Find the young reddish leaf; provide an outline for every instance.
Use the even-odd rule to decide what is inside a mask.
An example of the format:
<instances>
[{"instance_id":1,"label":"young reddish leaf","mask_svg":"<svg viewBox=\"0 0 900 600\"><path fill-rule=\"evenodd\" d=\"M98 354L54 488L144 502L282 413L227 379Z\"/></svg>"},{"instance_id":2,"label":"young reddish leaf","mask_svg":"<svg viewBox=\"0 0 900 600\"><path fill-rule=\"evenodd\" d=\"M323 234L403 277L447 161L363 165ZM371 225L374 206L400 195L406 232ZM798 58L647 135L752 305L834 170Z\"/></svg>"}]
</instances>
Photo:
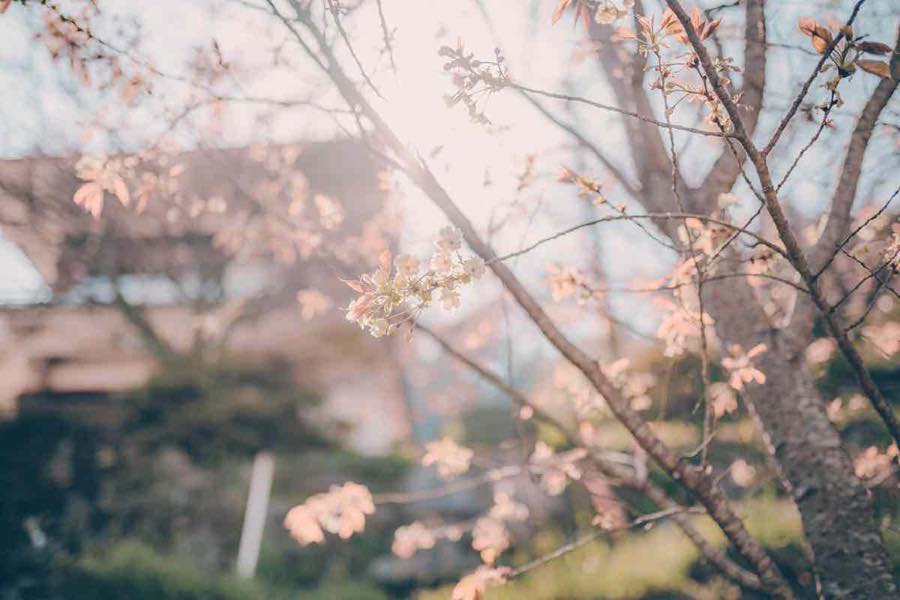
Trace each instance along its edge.
<instances>
[{"instance_id":1,"label":"young reddish leaf","mask_svg":"<svg viewBox=\"0 0 900 600\"><path fill-rule=\"evenodd\" d=\"M871 42L865 41L858 44L859 49L866 53L877 55L884 55L890 53L892 49L886 44L878 42Z\"/></svg>"},{"instance_id":2,"label":"young reddish leaf","mask_svg":"<svg viewBox=\"0 0 900 600\"><path fill-rule=\"evenodd\" d=\"M641 28L645 33L649 33L652 29L652 25L651 21L642 15L638 15L637 18L639 24Z\"/></svg>"},{"instance_id":3,"label":"young reddish leaf","mask_svg":"<svg viewBox=\"0 0 900 600\"><path fill-rule=\"evenodd\" d=\"M617 29L613 34L613 38L621 41L634 40L638 39L637 35L632 29L623 26Z\"/></svg>"},{"instance_id":4,"label":"young reddish leaf","mask_svg":"<svg viewBox=\"0 0 900 600\"><path fill-rule=\"evenodd\" d=\"M89 182L81 186L75 193L73 197L74 203L92 215L95 219L99 217L102 211L104 199L104 193L102 188L97 182Z\"/></svg>"},{"instance_id":5,"label":"young reddish leaf","mask_svg":"<svg viewBox=\"0 0 900 600\"><path fill-rule=\"evenodd\" d=\"M11 4L12 0L0 0L0 14L2 14L7 11L7 10Z\"/></svg>"},{"instance_id":6,"label":"young reddish leaf","mask_svg":"<svg viewBox=\"0 0 900 600\"><path fill-rule=\"evenodd\" d=\"M365 288L362 285L359 281L355 280L341 280L349 287L355 291L361 294L366 292Z\"/></svg>"},{"instance_id":7,"label":"young reddish leaf","mask_svg":"<svg viewBox=\"0 0 900 600\"><path fill-rule=\"evenodd\" d=\"M124 206L128 206L130 202L130 194L127 186L124 180L120 177L116 177L113 182L114 194Z\"/></svg>"},{"instance_id":8,"label":"young reddish leaf","mask_svg":"<svg viewBox=\"0 0 900 600\"><path fill-rule=\"evenodd\" d=\"M701 15L699 8L695 6L693 9L691 17L691 24L694 31L698 33L700 32L702 20Z\"/></svg>"},{"instance_id":9,"label":"young reddish leaf","mask_svg":"<svg viewBox=\"0 0 900 600\"><path fill-rule=\"evenodd\" d=\"M810 37L813 46L818 53L824 53L833 40L832 33L826 28L820 25L813 18L803 18L798 21L798 27L801 32Z\"/></svg>"},{"instance_id":10,"label":"young reddish leaf","mask_svg":"<svg viewBox=\"0 0 900 600\"><path fill-rule=\"evenodd\" d=\"M815 34L815 30L817 26L816 20L806 17L808 18L801 18L798 22L798 27L800 31L806 35L811 37Z\"/></svg>"},{"instance_id":11,"label":"young reddish leaf","mask_svg":"<svg viewBox=\"0 0 900 600\"><path fill-rule=\"evenodd\" d=\"M713 33L714 33L721 23L721 17L714 20L705 24L704 25L700 34L701 39L706 39Z\"/></svg>"},{"instance_id":12,"label":"young reddish leaf","mask_svg":"<svg viewBox=\"0 0 900 600\"><path fill-rule=\"evenodd\" d=\"M675 35L681 32L682 30L680 23L674 13L670 8L666 8L663 14L660 25L662 29L671 35Z\"/></svg>"},{"instance_id":13,"label":"young reddish leaf","mask_svg":"<svg viewBox=\"0 0 900 600\"><path fill-rule=\"evenodd\" d=\"M644 33L649 33L653 29L653 25L648 18L643 15L637 15L638 24L640 25Z\"/></svg>"},{"instance_id":14,"label":"young reddish leaf","mask_svg":"<svg viewBox=\"0 0 900 600\"><path fill-rule=\"evenodd\" d=\"M590 27L591 19L591 12L590 8L583 4L578 6L578 8L576 12L575 23L577 26L577 21L579 17L580 17L585 28L587 31Z\"/></svg>"},{"instance_id":15,"label":"young reddish leaf","mask_svg":"<svg viewBox=\"0 0 900 600\"><path fill-rule=\"evenodd\" d=\"M819 26L818 25L812 38L812 44L816 51L821 54L824 53L832 42L833 38L831 32L824 28Z\"/></svg>"},{"instance_id":16,"label":"young reddish leaf","mask_svg":"<svg viewBox=\"0 0 900 600\"><path fill-rule=\"evenodd\" d=\"M554 11L552 15L551 20L552 24L556 24L556 23L561 17L563 13L573 0L561 0Z\"/></svg>"},{"instance_id":17,"label":"young reddish leaf","mask_svg":"<svg viewBox=\"0 0 900 600\"><path fill-rule=\"evenodd\" d=\"M889 65L885 62L873 60L864 60L857 60L857 66L867 72L888 79L892 78Z\"/></svg>"}]
</instances>

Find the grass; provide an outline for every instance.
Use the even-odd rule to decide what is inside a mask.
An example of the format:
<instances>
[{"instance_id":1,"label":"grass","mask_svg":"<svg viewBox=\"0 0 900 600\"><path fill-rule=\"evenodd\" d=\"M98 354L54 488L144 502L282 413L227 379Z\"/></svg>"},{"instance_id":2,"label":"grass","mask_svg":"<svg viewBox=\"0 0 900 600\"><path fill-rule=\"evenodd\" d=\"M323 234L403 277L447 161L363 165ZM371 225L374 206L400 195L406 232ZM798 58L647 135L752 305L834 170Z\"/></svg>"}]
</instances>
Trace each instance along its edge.
<instances>
[{"instance_id":1,"label":"grass","mask_svg":"<svg viewBox=\"0 0 900 600\"><path fill-rule=\"evenodd\" d=\"M645 531L628 533L613 542L598 540L530 572L508 584L491 588L487 595L488 600L554 600L559 598L584 599L606 598L615 599L639 598L655 594L663 594L667 597L696 597L704 591L690 575L700 558L698 550L679 529L669 522ZM789 502L770 499L753 500L738 507L752 534L767 547L777 549L798 543L802 535L799 516ZM695 526L717 547L724 547L726 540L708 517L698 516L694 518ZM565 542L558 536L551 540L539 535L533 544L536 554L547 552ZM420 593L417 600L435 600L448 598L449 587ZM714 597L722 597L721 591L706 589ZM515 563L524 562L528 557L516 557Z\"/></svg>"}]
</instances>

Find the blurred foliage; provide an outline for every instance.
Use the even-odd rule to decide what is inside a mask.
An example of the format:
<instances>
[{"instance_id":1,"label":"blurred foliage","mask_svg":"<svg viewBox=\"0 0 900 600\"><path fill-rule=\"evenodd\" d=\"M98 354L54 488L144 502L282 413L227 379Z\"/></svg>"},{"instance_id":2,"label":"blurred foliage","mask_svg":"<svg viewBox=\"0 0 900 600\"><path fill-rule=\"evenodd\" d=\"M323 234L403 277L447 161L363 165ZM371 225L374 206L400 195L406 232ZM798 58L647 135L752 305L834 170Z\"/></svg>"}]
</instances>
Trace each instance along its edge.
<instances>
[{"instance_id":1,"label":"blurred foliage","mask_svg":"<svg viewBox=\"0 0 900 600\"><path fill-rule=\"evenodd\" d=\"M320 586L298 594L297 588L274 585L263 577L255 580L243 580L231 575L204 570L183 557L168 557L158 554L149 546L133 541L122 541L98 554L88 554L60 567L53 585L55 593L64 598L90 598L94 600L206 600L284 600L301 597L305 599L320 600L339 598L345 600L384 600L388 597L372 584L345 582L327 582Z\"/></svg>"},{"instance_id":2,"label":"blurred foliage","mask_svg":"<svg viewBox=\"0 0 900 600\"><path fill-rule=\"evenodd\" d=\"M486 508L491 496L487 487L437 505L383 506L366 522L366 532L347 541L328 538L325 544L300 547L286 533L279 522L290 507L340 481L364 482L375 493L438 485L430 471L418 470L408 458L396 454L375 458L359 456L319 433L323 428L307 415L319 405L316 393L297 385L288 364L250 365L231 361L209 362L187 357L169 365L141 389L118 395L34 398L34 406L0 428L0 600L107 598L202 600L258 598L381 600L388 598L445 598L458 575L471 569L476 558L465 537L459 545L444 543L413 565L390 556L393 532L399 525L440 512L447 519L468 520ZM611 534L489 593L488 598L733 598L737 590L701 560L694 546L669 522L645 529ZM722 419L710 458L719 473L741 458L758 471L754 483L740 486L730 477L721 478L723 487L789 578L810 590L813 583L802 548L800 524L794 508L771 481L754 425L743 409ZM637 359L638 369L658 373L654 407L646 413L659 435L680 451L691 452L700 439L702 411L694 411L699 385L697 360L672 360L650 353ZM495 394L464 416L444 421L440 428L500 463L521 459L520 434L562 448L568 447L556 431L535 420L515 423L516 410ZM274 453L277 467L267 526L255 582L238 581L231 576L252 456L263 448ZM501 564L521 564L554 549L588 527L594 509L583 487L571 486L563 496L554 499L534 522L514 532L514 545L501 559ZM852 452L887 440L882 425L869 410L848 411L837 423ZM900 570L900 534L891 527L898 513L897 496L877 487L872 491L888 548ZM825 399L846 398L857 389L847 367L838 358L817 372ZM609 448L629 451L633 445L619 424L606 420L596 422L600 437ZM873 361L874 374L886 391L900 386L900 367ZM651 466L649 476L681 502L690 501L678 485ZM696 516L696 524L718 547L726 547L720 533L707 519ZM656 510L645 500L623 490L622 497L640 511Z\"/></svg>"},{"instance_id":3,"label":"blurred foliage","mask_svg":"<svg viewBox=\"0 0 900 600\"><path fill-rule=\"evenodd\" d=\"M114 545L102 553L86 555L61 568L61 573L57 575L56 591L61 597L88 598L99 600L117 600L125 598L137 600L248 600L262 598L288 598L286 594L269 589L258 583L238 579L234 576L211 573L181 558L172 558L161 556L148 546L134 541L125 541Z\"/></svg>"},{"instance_id":4,"label":"blurred foliage","mask_svg":"<svg viewBox=\"0 0 900 600\"><path fill-rule=\"evenodd\" d=\"M212 462L234 456L250 456L258 451L277 447L286 451L301 451L312 446L326 447L330 444L302 418L303 413L317 404L317 396L300 388L294 383L289 365L276 362L260 366L249 366L225 361L207 364L195 358L188 358L171 364L136 394L123 396L120 401L132 407L124 428L127 436L145 451L152 451L162 447L175 447L187 453L195 462Z\"/></svg>"},{"instance_id":5,"label":"blurred foliage","mask_svg":"<svg viewBox=\"0 0 900 600\"><path fill-rule=\"evenodd\" d=\"M46 584L46 574L55 553L79 552L88 534L103 524L103 516L95 507L99 496L101 472L94 458L102 435L94 428L85 426L55 414L20 415L15 421L0 422L0 599L41 597Z\"/></svg>"},{"instance_id":6,"label":"blurred foliage","mask_svg":"<svg viewBox=\"0 0 900 600\"><path fill-rule=\"evenodd\" d=\"M347 544L301 549L279 525L290 506L344 478L377 482L385 489L396 488L409 463L396 457L365 458L341 448L339 441L326 439L307 416L318 404L318 395L296 384L288 364L249 365L231 361L205 362L191 357L167 365L141 389L115 395L85 394L75 397L44 394L26 399L17 418L0 425L0 599L87 598L274 598L249 586L232 586L232 578L219 574L231 571L238 544L250 464L255 453L265 449L276 453L277 472L258 579L294 591L302 589L323 598L342 597L378 600L384 596L368 584L344 585L339 582L360 575L374 558L389 552L392 527L399 525L387 519L373 519L370 528L376 535L360 537Z\"/></svg>"}]
</instances>

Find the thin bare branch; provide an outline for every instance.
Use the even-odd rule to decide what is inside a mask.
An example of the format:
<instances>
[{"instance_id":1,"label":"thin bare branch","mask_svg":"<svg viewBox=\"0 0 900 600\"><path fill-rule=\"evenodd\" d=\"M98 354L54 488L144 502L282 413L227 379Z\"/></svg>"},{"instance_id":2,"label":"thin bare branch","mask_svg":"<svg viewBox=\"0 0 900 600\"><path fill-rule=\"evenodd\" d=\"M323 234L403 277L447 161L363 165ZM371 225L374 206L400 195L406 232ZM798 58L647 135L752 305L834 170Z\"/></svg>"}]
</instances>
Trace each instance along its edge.
<instances>
[{"instance_id":1,"label":"thin bare branch","mask_svg":"<svg viewBox=\"0 0 900 600\"><path fill-rule=\"evenodd\" d=\"M705 559L733 580L750 589L760 589L761 585L758 577L735 564L709 542L694 526L684 513L685 507L676 503L662 490L645 477L637 477L605 457L606 453L585 440L578 430L568 425L539 405L530 401L523 393L503 380L500 376L488 369L457 349L440 335L417 322L416 327L431 337L448 354L471 369L476 373L505 394L517 405L530 407L537 417L552 424L566 435L571 442L588 450L591 461L603 474L621 483L644 494L661 509L671 511L673 520L698 548Z\"/></svg>"},{"instance_id":2,"label":"thin bare branch","mask_svg":"<svg viewBox=\"0 0 900 600\"><path fill-rule=\"evenodd\" d=\"M376 505L393 504L407 504L425 502L450 496L477 488L489 483L493 483L518 476L525 472L524 468L517 465L510 465L499 468L489 470L478 476L451 482L438 488L414 492L400 493L389 493L373 495L373 501Z\"/></svg>"},{"instance_id":3,"label":"thin bare branch","mask_svg":"<svg viewBox=\"0 0 900 600\"><path fill-rule=\"evenodd\" d=\"M659 213L629 214L611 215L583 222L536 241L523 248L492 259L503 261L525 254L547 243L561 238L580 229L602 223L619 221L642 220L677 220L696 219L700 221L710 223L724 227L739 234L744 234L752 238L759 243L771 249L778 254L786 257L784 250L775 244L755 233L743 227L736 226L726 221L705 215L690 213L683 214L663 212Z\"/></svg>"},{"instance_id":4,"label":"thin bare branch","mask_svg":"<svg viewBox=\"0 0 900 600\"><path fill-rule=\"evenodd\" d=\"M695 128L676 124L668 124L648 116L607 104L602 103L578 96L563 94L532 88L511 81L507 83L510 88L536 95L552 98L569 102L584 104L596 108L621 114L656 126L665 129L672 129L709 137L728 138L733 136L732 134Z\"/></svg>"},{"instance_id":5,"label":"thin bare branch","mask_svg":"<svg viewBox=\"0 0 900 600\"><path fill-rule=\"evenodd\" d=\"M520 90L521 95L543 116L571 136L583 147L593 154L604 167L609 171L628 193L634 197L639 197L640 192L637 184L632 182L630 177L625 174L620 168L613 164L605 154L601 152L599 148L585 137L576 129L555 116L540 103L526 92Z\"/></svg>"},{"instance_id":6,"label":"thin bare branch","mask_svg":"<svg viewBox=\"0 0 900 600\"><path fill-rule=\"evenodd\" d=\"M837 251L835 244L842 238L846 236L851 224L850 216L862 171L862 166L871 137L878 121L898 86L898 81L887 78L882 78L869 98L858 119L850 140L850 144L841 169L839 182L832 198L828 219L825 230L815 248L811 260L813 268L819 273L826 267ZM900 30L893 50L900 53Z\"/></svg>"},{"instance_id":7,"label":"thin bare branch","mask_svg":"<svg viewBox=\"0 0 900 600\"><path fill-rule=\"evenodd\" d=\"M684 508L675 507L639 516L627 524L616 527L604 529L599 529L583 535L547 554L528 562L512 570L507 577L510 579L515 578L566 555L591 542L612 532L626 530L644 526L672 517L676 514L703 514L702 509Z\"/></svg>"}]
</instances>

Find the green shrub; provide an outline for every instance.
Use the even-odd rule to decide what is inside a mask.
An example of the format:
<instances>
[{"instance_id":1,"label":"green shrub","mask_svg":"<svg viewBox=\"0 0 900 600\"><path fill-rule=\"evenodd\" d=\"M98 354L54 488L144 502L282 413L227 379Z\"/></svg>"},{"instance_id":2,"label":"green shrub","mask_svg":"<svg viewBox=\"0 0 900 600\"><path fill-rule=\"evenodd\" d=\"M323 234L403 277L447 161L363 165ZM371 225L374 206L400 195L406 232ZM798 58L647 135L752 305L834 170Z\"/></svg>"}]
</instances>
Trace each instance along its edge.
<instances>
[{"instance_id":1,"label":"green shrub","mask_svg":"<svg viewBox=\"0 0 900 600\"><path fill-rule=\"evenodd\" d=\"M254 600L262 598L286 598L287 596L250 581L240 580L233 576L207 572L195 567L183 559L162 556L147 546L137 542L127 541L118 543L102 553L85 556L74 561L65 568L59 585L61 598L88 598L95 600Z\"/></svg>"}]
</instances>

